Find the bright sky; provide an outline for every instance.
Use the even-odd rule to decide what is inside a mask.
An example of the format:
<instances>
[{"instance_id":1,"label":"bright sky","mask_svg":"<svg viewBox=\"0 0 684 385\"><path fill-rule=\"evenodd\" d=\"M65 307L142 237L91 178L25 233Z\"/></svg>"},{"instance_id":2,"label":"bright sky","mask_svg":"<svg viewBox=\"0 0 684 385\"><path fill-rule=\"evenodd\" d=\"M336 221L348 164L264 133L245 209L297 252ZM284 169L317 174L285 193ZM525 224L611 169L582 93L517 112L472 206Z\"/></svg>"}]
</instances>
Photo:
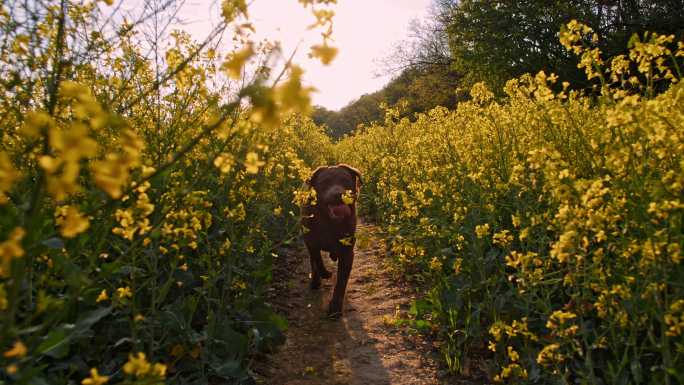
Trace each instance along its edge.
<instances>
[{"instance_id":1,"label":"bright sky","mask_svg":"<svg viewBox=\"0 0 684 385\"><path fill-rule=\"evenodd\" d=\"M388 55L395 44L407 36L409 23L412 19L424 16L432 0L338 0L338 4L331 8L336 12L334 23L334 44L340 51L335 61L330 66L324 66L318 61L307 58L308 47L321 42L320 31L309 31L306 27L314 22L314 17L295 0L253 0L249 11L259 36L282 42L284 55L289 56L298 43L302 40L295 61L306 70L305 80L319 90L313 97L313 103L336 110L362 95L379 89L389 81L388 77L376 78L374 74L379 69L377 62ZM210 11L212 0L190 0L180 15L187 23L183 28L194 35L197 40L202 39L217 19L217 14Z\"/></svg>"}]
</instances>

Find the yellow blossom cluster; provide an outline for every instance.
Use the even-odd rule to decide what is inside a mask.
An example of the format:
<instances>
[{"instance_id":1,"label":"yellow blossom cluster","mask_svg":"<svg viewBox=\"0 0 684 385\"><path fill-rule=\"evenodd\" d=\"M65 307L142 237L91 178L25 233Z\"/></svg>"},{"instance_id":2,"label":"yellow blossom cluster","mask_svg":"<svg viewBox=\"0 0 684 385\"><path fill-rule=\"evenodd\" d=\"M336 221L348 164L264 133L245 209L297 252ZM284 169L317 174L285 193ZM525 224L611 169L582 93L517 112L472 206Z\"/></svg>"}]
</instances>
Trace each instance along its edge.
<instances>
[{"instance_id":1,"label":"yellow blossom cluster","mask_svg":"<svg viewBox=\"0 0 684 385\"><path fill-rule=\"evenodd\" d=\"M144 235L151 230L149 217L154 211L155 206L151 202L147 192L151 185L149 182L145 182L139 186L135 187L134 191L138 197L133 206L125 209L118 209L115 214L116 219L120 226L112 228L112 233L120 236L128 240L133 240L136 235Z\"/></svg>"},{"instance_id":2,"label":"yellow blossom cluster","mask_svg":"<svg viewBox=\"0 0 684 385\"><path fill-rule=\"evenodd\" d=\"M96 161L91 164L91 169L96 185L114 199L122 198L124 186L128 183L131 169L140 166L141 152L144 146L144 143L135 132L129 129L126 129L121 132L120 143L121 152L112 152L107 154L104 159Z\"/></svg>"},{"instance_id":3,"label":"yellow blossom cluster","mask_svg":"<svg viewBox=\"0 0 684 385\"><path fill-rule=\"evenodd\" d=\"M431 321L439 326L445 360L453 371L462 368L463 355L487 336L470 330L472 324L486 324L491 338L489 345L499 369L495 380L525 383L525 375L542 366L542 375L559 380L582 373L595 373L587 362L595 360L593 368L629 361L645 365L663 382L684 364L681 358L671 359L681 348L682 315L681 294L683 237L681 227L684 210L684 91L675 59L684 56L684 42L655 34L632 38L627 54L608 59L602 57L596 32L574 20L561 31L561 44L580 57L579 65L598 86L592 95L577 91L554 74L525 75L507 82L502 99L480 82L471 89L471 100L459 103L453 111L439 107L410 119L400 119L399 106L387 109L384 123L364 127L335 145L339 160L359 166L371 187L361 203L388 231L391 259L408 274L431 283L425 297L432 307ZM603 383L619 382L617 375L601 373ZM654 361L646 360L628 346L647 352ZM591 376L581 377L589 383L596 380Z\"/></svg>"},{"instance_id":4,"label":"yellow blossom cluster","mask_svg":"<svg viewBox=\"0 0 684 385\"><path fill-rule=\"evenodd\" d=\"M89 219L82 214L76 207L70 206L61 206L56 209L55 215L56 219L55 222L60 228L60 233L66 238L72 238L81 233L85 232L90 227Z\"/></svg>"},{"instance_id":5,"label":"yellow blossom cluster","mask_svg":"<svg viewBox=\"0 0 684 385\"><path fill-rule=\"evenodd\" d=\"M0 277L7 277L11 271L11 267L13 259L24 256L25 252L22 246L21 242L27 232L21 227L15 227L10 233L5 241L0 242Z\"/></svg>"},{"instance_id":6,"label":"yellow blossom cluster","mask_svg":"<svg viewBox=\"0 0 684 385\"><path fill-rule=\"evenodd\" d=\"M680 336L684 334L684 300L680 299L671 304L665 316L664 320L668 328L666 334L672 337L676 337Z\"/></svg>"},{"instance_id":7,"label":"yellow blossom cluster","mask_svg":"<svg viewBox=\"0 0 684 385\"><path fill-rule=\"evenodd\" d=\"M175 4L139 9L141 18L124 16L111 0L77 2L40 2L24 7L0 2L0 28L8 34L0 62L0 227L0 325L4 345L0 354L0 378L8 382L98 385L117 383L160 385L166 381L167 364L148 361L180 345L190 351L167 362L178 382L227 381L250 376L250 358L282 340L283 321L263 302L277 248L296 238L298 218L292 195L315 167L334 162L331 139L308 116L313 88L304 83L304 71L292 61L284 63L280 77L269 72L281 47L273 42L256 43L246 0L219 1L222 18L205 40L196 43L188 32L160 30L154 37L154 60L140 40L150 22L165 23L175 12ZM326 8L333 0L304 2L324 32L324 43L313 47L313 54L328 63L337 51L330 44L333 12ZM220 41L232 32L237 51L226 52ZM126 357L120 351L126 345L149 349ZM245 329L237 324L246 320L255 326ZM238 362L232 369L216 362ZM258 335L258 343L240 343Z\"/></svg>"},{"instance_id":8,"label":"yellow blossom cluster","mask_svg":"<svg viewBox=\"0 0 684 385\"><path fill-rule=\"evenodd\" d=\"M0 152L0 205L7 203L8 198L5 194L9 191L16 180L18 179L19 175L18 171L15 169L7 153L3 152Z\"/></svg>"},{"instance_id":9,"label":"yellow blossom cluster","mask_svg":"<svg viewBox=\"0 0 684 385\"><path fill-rule=\"evenodd\" d=\"M153 376L161 378L165 378L167 369L166 365L159 363L150 363L147 359L145 353L139 352L136 354L130 354L128 361L123 367L123 371L127 374L136 376L137 377Z\"/></svg>"}]
</instances>

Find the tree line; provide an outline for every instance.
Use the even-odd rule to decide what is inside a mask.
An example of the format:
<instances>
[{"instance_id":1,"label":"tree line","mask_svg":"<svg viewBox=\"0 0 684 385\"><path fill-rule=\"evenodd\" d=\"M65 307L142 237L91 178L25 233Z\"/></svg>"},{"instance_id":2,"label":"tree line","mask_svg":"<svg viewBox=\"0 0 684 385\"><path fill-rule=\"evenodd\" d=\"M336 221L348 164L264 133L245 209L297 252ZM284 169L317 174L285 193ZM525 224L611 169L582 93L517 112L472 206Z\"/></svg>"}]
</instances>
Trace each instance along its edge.
<instances>
[{"instance_id":1,"label":"tree line","mask_svg":"<svg viewBox=\"0 0 684 385\"><path fill-rule=\"evenodd\" d=\"M411 23L408 40L400 43L385 61L382 72L396 75L386 86L377 92L363 95L338 111L331 111L319 106L314 109L313 118L317 124L326 126L329 134L336 139L354 131L359 124L366 124L383 119L383 104L394 106L402 103L402 116L413 117L415 113L427 111L438 105L453 108L457 102L468 98L467 91L473 83L484 81L493 91L501 93L506 80L525 74L541 71L557 74L562 81L567 81L579 88L591 88L582 70L577 68L578 59L564 49L558 38L561 26L574 19L590 26L599 36L597 45L606 58L625 53L633 34L643 37L646 32L675 35L677 41L684 39L684 0L578 0L558 1L536 0L434 0L426 19Z\"/></svg>"}]
</instances>

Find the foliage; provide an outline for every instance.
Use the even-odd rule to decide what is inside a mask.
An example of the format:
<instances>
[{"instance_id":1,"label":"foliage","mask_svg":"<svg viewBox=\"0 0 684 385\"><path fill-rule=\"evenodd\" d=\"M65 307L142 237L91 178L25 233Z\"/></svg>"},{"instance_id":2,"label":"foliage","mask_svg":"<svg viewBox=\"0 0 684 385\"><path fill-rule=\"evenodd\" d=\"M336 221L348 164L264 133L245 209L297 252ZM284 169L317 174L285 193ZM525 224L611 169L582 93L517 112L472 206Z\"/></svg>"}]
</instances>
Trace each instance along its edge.
<instances>
[{"instance_id":1,"label":"foliage","mask_svg":"<svg viewBox=\"0 0 684 385\"><path fill-rule=\"evenodd\" d=\"M314 111L313 118L317 124L327 126L328 133L335 139L353 133L360 123L366 125L383 120L383 104L393 107L400 106L401 115L413 119L414 113L427 111L439 105L453 110L457 102L467 99L467 90L478 82L485 82L499 97L507 80L528 73L544 72L554 73L571 84L574 89L583 89L592 85L577 66L577 60L559 43L557 27L574 19L581 20L595 31L599 39L599 48L609 57L624 53L630 37L635 33L650 31L665 35L674 34L680 40L684 35L684 4L681 0L665 1L608 1L578 0L549 3L541 0L512 1L452 0L434 0L428 16L422 21L415 20L410 26L410 37L398 43L384 62L382 74L397 74L382 90L361 96L338 111L331 111L319 106Z\"/></svg>"},{"instance_id":2,"label":"foliage","mask_svg":"<svg viewBox=\"0 0 684 385\"><path fill-rule=\"evenodd\" d=\"M434 331L441 340L442 354L451 371L461 371L473 351L484 355L483 341L488 341L491 379L511 383L671 384L684 382L684 270L682 251L684 244L684 86L680 81L684 42L674 42L674 37L651 34L632 38L628 55L603 60L590 27L571 21L561 33L561 44L580 56L579 63L590 79L600 79L600 96L571 91L571 84L554 85L558 77L540 72L535 76L525 75L507 82L505 100L497 100L485 84L477 83L471 90L472 100L459 104L455 111L437 107L411 122L389 108L384 124L375 124L337 144L339 159L359 167L366 178L361 207L387 228L392 258L405 274L425 286L425 299L416 302L411 311L418 329ZM665 81L672 85L656 97L654 88Z\"/></svg>"},{"instance_id":3,"label":"foliage","mask_svg":"<svg viewBox=\"0 0 684 385\"><path fill-rule=\"evenodd\" d=\"M535 73L542 70L548 73L553 72L563 79L567 79L574 87L581 88L589 84L576 67L576 62L558 42L558 26L566 23L573 19L581 20L595 31L601 39L601 49L608 57L623 53L628 41L633 34L650 31L666 35L675 34L679 40L684 36L684 4L681 0L667 1L635 0L631 1L608 1L576 0L553 2L538 0L513 1L509 0L492 1L488 0L437 0L441 21L447 31L452 58L456 69L468 77L470 84L483 80L498 93L508 79L527 73Z\"/></svg>"},{"instance_id":4,"label":"foliage","mask_svg":"<svg viewBox=\"0 0 684 385\"><path fill-rule=\"evenodd\" d=\"M369 94L365 94L354 100L338 111L331 111L319 106L315 107L312 116L317 125L325 125L330 136L337 139L353 133L360 124L367 125L384 119L384 105L399 107L402 116L413 118L416 113L425 112L437 106L454 108L458 100L464 100L466 95L460 89L462 75L452 68L453 61L451 57L445 25L440 7L435 6L430 8L430 15L423 20L415 19L409 24L409 38L396 43L391 53L383 61L380 73L393 77L382 89Z\"/></svg>"},{"instance_id":5,"label":"foliage","mask_svg":"<svg viewBox=\"0 0 684 385\"><path fill-rule=\"evenodd\" d=\"M255 354L269 349L282 340L286 322L264 303L264 293L279 246L293 238L296 218L292 197L313 164L322 163L329 140L307 119L291 114L309 110L309 89L301 85L301 70L289 61L280 77L268 85L270 68L258 67L249 83L246 66L258 57L265 64L277 51L250 42L246 1L228 0L221 2L222 20L204 42L193 42L185 32L171 32L169 48L161 52L158 35L150 42L141 38L151 21L162 25L170 20L158 19L172 0L155 9L150 2L138 19L119 18L111 1L95 2L64 0L51 2L3 1L0 8L0 212L0 384L105 384L207 383L210 379L242 383L250 381L250 363ZM318 5L332 0L299 1L313 9L320 27L326 28L323 44L311 53L327 62L334 56L328 43L332 14L321 15ZM220 36L229 26L235 33L236 48L221 58ZM243 79L244 88L229 81L230 77Z\"/></svg>"}]
</instances>

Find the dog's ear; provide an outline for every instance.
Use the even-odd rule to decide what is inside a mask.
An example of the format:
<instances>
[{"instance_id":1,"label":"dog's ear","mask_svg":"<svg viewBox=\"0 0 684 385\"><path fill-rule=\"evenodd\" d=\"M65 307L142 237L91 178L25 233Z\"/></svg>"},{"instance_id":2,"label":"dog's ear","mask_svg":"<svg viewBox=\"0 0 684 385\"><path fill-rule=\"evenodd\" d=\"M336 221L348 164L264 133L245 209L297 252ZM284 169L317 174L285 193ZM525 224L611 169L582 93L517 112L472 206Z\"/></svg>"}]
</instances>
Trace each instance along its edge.
<instances>
[{"instance_id":1,"label":"dog's ear","mask_svg":"<svg viewBox=\"0 0 684 385\"><path fill-rule=\"evenodd\" d=\"M319 166L313 171L311 175L305 182L307 184L312 187L314 186L316 178L317 178L322 171L328 168L328 166Z\"/></svg>"},{"instance_id":2,"label":"dog's ear","mask_svg":"<svg viewBox=\"0 0 684 385\"><path fill-rule=\"evenodd\" d=\"M354 177L357 191L359 191L363 183L362 182L362 177L361 172L357 169L349 165L345 164L340 164L337 166L348 170Z\"/></svg>"}]
</instances>

